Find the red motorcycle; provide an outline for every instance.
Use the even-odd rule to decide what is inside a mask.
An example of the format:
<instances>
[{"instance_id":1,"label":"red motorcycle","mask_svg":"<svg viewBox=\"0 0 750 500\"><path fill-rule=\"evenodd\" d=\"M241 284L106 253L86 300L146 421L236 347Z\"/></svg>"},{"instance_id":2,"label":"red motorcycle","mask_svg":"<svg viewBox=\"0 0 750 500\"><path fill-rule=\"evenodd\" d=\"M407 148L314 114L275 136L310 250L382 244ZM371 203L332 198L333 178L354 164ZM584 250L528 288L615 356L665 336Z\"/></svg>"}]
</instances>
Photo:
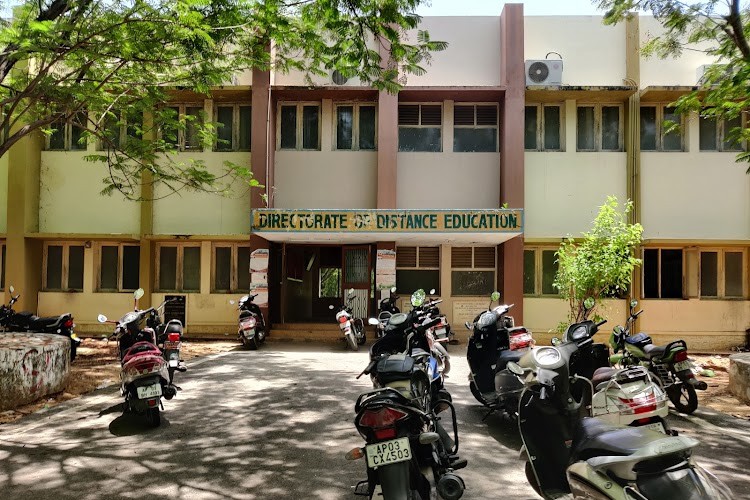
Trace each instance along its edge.
<instances>
[{"instance_id":1,"label":"red motorcycle","mask_svg":"<svg viewBox=\"0 0 750 500\"><path fill-rule=\"evenodd\" d=\"M107 317L101 314L97 317L100 323L112 323L116 325L112 338L117 339L121 364L121 392L125 399L125 411L144 415L148 424L152 427L159 427L161 420L160 411L163 407L160 398L172 399L176 394L176 388L172 383L168 362L157 345L157 336L153 328L140 326L142 322L161 307L137 310L137 300L143 296L143 290L139 289L134 293L135 301L134 311L129 312L115 322L108 321Z\"/></svg>"}]
</instances>

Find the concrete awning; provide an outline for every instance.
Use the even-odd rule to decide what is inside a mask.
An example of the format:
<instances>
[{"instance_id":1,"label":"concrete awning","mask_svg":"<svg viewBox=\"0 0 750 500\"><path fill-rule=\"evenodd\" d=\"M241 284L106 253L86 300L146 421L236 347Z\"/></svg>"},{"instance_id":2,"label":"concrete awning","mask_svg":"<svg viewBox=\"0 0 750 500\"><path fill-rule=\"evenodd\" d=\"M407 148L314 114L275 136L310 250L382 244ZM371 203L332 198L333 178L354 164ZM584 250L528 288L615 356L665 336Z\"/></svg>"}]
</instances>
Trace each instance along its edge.
<instances>
[{"instance_id":1,"label":"concrete awning","mask_svg":"<svg viewBox=\"0 0 750 500\"><path fill-rule=\"evenodd\" d=\"M332 244L352 244L380 242L394 242L404 244L497 245L523 233L523 209L475 209L445 210L397 209L393 210L359 209L346 210L340 209L323 210L311 209L258 209L251 212L251 233L270 241L282 242Z\"/></svg>"}]
</instances>

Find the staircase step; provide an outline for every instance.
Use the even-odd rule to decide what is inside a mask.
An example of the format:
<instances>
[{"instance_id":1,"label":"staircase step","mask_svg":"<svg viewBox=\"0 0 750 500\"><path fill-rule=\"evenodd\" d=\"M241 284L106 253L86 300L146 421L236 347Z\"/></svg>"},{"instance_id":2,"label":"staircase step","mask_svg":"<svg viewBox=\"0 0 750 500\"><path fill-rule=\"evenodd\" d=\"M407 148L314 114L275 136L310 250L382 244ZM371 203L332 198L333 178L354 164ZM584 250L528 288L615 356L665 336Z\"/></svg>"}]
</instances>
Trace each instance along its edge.
<instances>
[{"instance_id":1,"label":"staircase step","mask_svg":"<svg viewBox=\"0 0 750 500\"><path fill-rule=\"evenodd\" d=\"M270 335L268 337L268 341L297 342L341 342L344 336L336 324L296 324L286 323L272 326ZM374 338L374 329L367 328L366 332L368 340Z\"/></svg>"}]
</instances>

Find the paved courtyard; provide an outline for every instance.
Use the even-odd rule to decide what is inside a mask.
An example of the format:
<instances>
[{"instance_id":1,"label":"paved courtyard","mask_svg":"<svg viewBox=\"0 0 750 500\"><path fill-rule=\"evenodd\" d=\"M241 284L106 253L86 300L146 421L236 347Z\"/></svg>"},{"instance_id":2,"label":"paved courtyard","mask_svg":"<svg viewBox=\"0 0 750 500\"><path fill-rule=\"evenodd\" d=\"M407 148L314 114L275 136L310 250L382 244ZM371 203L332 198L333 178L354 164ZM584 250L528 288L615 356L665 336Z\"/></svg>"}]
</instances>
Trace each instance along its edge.
<instances>
[{"instance_id":1,"label":"paved courtyard","mask_svg":"<svg viewBox=\"0 0 750 500\"><path fill-rule=\"evenodd\" d=\"M256 351L233 351L192 362L189 372L175 376L182 389L174 400L166 402L161 428L148 430L138 419L121 415L119 391L108 388L0 428L0 490L2 499L72 499L83 500L107 498L234 499L352 499L352 487L365 476L364 461L346 462L344 453L363 442L353 426L353 404L358 394L370 387L368 378L354 379L366 364L367 352L350 353L337 346L314 346L271 343ZM467 485L465 499L532 499L537 497L526 482L518 453L521 443L516 430L495 415L482 422L485 411L476 404L468 389L465 346L451 346L453 368L447 383L458 410L461 455L470 462L460 473ZM670 416L673 426L685 434L697 437L703 443L696 454L702 464L729 484L737 498L750 498L750 422L699 409L692 417Z\"/></svg>"}]
</instances>

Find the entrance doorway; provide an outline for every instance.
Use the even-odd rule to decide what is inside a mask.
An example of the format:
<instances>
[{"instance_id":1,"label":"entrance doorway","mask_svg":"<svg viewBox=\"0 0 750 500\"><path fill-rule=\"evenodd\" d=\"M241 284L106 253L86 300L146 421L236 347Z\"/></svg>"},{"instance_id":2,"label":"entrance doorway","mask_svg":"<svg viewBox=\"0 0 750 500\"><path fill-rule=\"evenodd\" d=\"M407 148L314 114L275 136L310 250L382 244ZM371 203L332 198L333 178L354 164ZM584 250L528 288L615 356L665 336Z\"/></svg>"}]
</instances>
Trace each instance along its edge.
<instances>
[{"instance_id":1,"label":"entrance doorway","mask_svg":"<svg viewBox=\"0 0 750 500\"><path fill-rule=\"evenodd\" d=\"M373 266L372 249L370 245L345 246L333 245L316 246L284 244L282 248L281 322L333 322L335 310L342 304L349 290L353 289L352 306L356 317L365 318L369 316L374 277ZM328 307L333 305L334 311Z\"/></svg>"}]
</instances>

